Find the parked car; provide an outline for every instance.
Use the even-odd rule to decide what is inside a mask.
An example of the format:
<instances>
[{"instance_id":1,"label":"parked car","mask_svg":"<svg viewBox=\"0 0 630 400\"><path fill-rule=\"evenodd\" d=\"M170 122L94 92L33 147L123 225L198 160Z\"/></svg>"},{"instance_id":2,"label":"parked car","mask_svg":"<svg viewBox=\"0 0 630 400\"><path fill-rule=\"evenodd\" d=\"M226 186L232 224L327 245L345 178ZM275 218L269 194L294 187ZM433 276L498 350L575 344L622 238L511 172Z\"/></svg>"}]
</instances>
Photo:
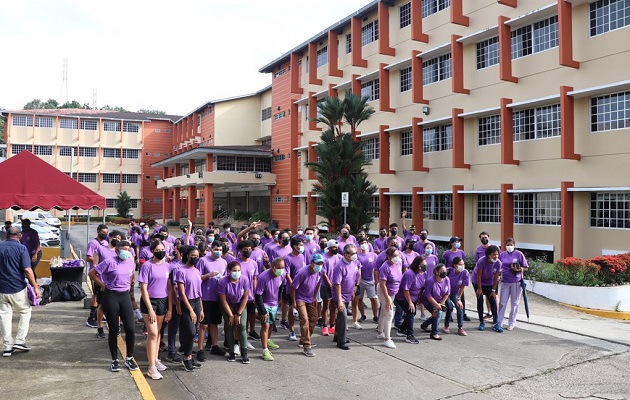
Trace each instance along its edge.
<instances>
[{"instance_id":1,"label":"parked car","mask_svg":"<svg viewBox=\"0 0 630 400\"><path fill-rule=\"evenodd\" d=\"M40 238L40 243L42 247L60 247L60 241L59 236L54 234L45 228L37 225L31 224L31 228L38 232L39 240ZM13 224L21 229L21 224Z\"/></svg>"},{"instance_id":2,"label":"parked car","mask_svg":"<svg viewBox=\"0 0 630 400\"><path fill-rule=\"evenodd\" d=\"M60 228L61 224L61 221L48 212L26 212L21 215L20 219L28 219L31 221L42 221L50 225L55 227Z\"/></svg>"},{"instance_id":3,"label":"parked car","mask_svg":"<svg viewBox=\"0 0 630 400\"><path fill-rule=\"evenodd\" d=\"M37 226L48 232L54 234L58 239L60 234L60 229L57 228L49 225L46 223L42 221L31 221L31 228L32 226L35 230L34 226ZM13 226L19 227L21 230L22 228L21 220L13 224Z\"/></svg>"}]
</instances>

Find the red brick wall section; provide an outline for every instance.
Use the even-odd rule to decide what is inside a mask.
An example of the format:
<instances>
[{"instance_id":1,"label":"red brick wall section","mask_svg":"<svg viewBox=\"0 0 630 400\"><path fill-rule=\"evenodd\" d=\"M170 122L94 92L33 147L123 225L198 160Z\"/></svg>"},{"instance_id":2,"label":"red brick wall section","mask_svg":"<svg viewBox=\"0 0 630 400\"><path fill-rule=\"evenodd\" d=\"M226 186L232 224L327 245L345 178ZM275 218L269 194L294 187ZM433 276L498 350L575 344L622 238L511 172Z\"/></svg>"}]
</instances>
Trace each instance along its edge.
<instances>
[{"instance_id":1,"label":"red brick wall section","mask_svg":"<svg viewBox=\"0 0 630 400\"><path fill-rule=\"evenodd\" d=\"M427 34L423 33L422 24L422 0L411 0L411 36L412 40L427 43L429 42L429 38Z\"/></svg>"},{"instance_id":2,"label":"red brick wall section","mask_svg":"<svg viewBox=\"0 0 630 400\"><path fill-rule=\"evenodd\" d=\"M173 152L172 142L173 138L173 124L168 121L156 121L144 122L144 131L143 135L144 141L141 156L142 164L141 189L142 197L139 201L141 209L141 216L148 216L160 218L163 212L162 204L163 202L163 195L161 190L157 188L155 176L162 178L164 173L163 168L157 167L153 167L150 165L169 157Z\"/></svg>"},{"instance_id":3,"label":"red brick wall section","mask_svg":"<svg viewBox=\"0 0 630 400\"><path fill-rule=\"evenodd\" d=\"M506 98L501 98L500 102L501 104L500 114L501 122L501 160L502 164L506 164L519 165L519 161L514 159L513 144L513 110L508 106L513 100Z\"/></svg>"}]
</instances>

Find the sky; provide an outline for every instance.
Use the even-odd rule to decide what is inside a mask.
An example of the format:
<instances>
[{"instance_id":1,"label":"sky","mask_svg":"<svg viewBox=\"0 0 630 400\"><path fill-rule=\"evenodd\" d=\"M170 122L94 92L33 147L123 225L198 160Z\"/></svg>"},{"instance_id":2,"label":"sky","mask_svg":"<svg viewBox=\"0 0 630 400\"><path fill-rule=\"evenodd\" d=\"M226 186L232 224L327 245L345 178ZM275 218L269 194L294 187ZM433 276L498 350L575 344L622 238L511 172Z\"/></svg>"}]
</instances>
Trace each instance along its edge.
<instances>
[{"instance_id":1,"label":"sky","mask_svg":"<svg viewBox=\"0 0 630 400\"><path fill-rule=\"evenodd\" d=\"M71 99L92 105L96 89L96 107L119 106L131 111L142 109L161 110L174 115L185 115L207 101L256 92L272 83L270 74L262 74L257 71L281 55L371 2L367 0L229 0L225 1L209 0L127 0L91 1L81 0L0 0L0 109L20 109L32 99L47 100L52 97L61 103ZM64 59L67 59L67 86L63 81Z\"/></svg>"}]
</instances>

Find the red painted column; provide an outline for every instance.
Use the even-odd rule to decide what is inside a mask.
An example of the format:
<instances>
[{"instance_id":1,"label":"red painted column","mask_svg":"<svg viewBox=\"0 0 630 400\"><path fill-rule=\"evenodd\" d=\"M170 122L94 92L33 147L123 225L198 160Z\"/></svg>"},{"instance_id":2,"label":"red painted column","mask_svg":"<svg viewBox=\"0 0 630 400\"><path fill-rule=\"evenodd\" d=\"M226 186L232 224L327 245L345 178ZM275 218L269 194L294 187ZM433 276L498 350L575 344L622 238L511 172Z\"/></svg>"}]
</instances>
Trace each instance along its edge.
<instances>
[{"instance_id":1,"label":"red painted column","mask_svg":"<svg viewBox=\"0 0 630 400\"><path fill-rule=\"evenodd\" d=\"M328 72L329 76L343 77L343 70L338 69L338 49L339 45L338 40L338 33L331 29L328 33Z\"/></svg>"},{"instance_id":2,"label":"red painted column","mask_svg":"<svg viewBox=\"0 0 630 400\"><path fill-rule=\"evenodd\" d=\"M389 188L379 188L379 201L380 207L379 222L379 226L389 226L390 222L390 200L389 196L385 195L386 192L389 192Z\"/></svg>"},{"instance_id":3,"label":"red painted column","mask_svg":"<svg viewBox=\"0 0 630 400\"><path fill-rule=\"evenodd\" d=\"M412 187L412 210L413 218L422 229L424 217L423 210L424 207L423 202L423 194L416 194L423 191L423 187Z\"/></svg>"},{"instance_id":4,"label":"red painted column","mask_svg":"<svg viewBox=\"0 0 630 400\"><path fill-rule=\"evenodd\" d=\"M360 96L361 94L361 83L358 79L360 75L356 74L352 74L351 86L351 90L353 94Z\"/></svg>"},{"instance_id":5,"label":"red painted column","mask_svg":"<svg viewBox=\"0 0 630 400\"><path fill-rule=\"evenodd\" d=\"M391 107L390 100L390 81L389 77L390 75L390 71L384 68L388 65L385 63L379 63L379 83L380 87L379 104L379 110L386 112L395 112L395 109Z\"/></svg>"},{"instance_id":6,"label":"red painted column","mask_svg":"<svg viewBox=\"0 0 630 400\"><path fill-rule=\"evenodd\" d=\"M458 115L464 112L463 110L458 108L452 108L452 120L453 142L452 156L453 158L453 168L466 168L470 169L470 164L466 164L464 161L464 149L465 145L464 126L464 119Z\"/></svg>"},{"instance_id":7,"label":"red painted column","mask_svg":"<svg viewBox=\"0 0 630 400\"><path fill-rule=\"evenodd\" d=\"M579 68L580 63L573 59L572 21L572 4L567 2L566 0L558 0L558 23L559 45L559 64L565 66L575 68Z\"/></svg>"},{"instance_id":8,"label":"red painted column","mask_svg":"<svg viewBox=\"0 0 630 400\"><path fill-rule=\"evenodd\" d=\"M423 95L423 59L417 56L422 53L416 50L412 50L411 62L412 76L412 101L415 103L429 104L429 100L425 99Z\"/></svg>"},{"instance_id":9,"label":"red painted column","mask_svg":"<svg viewBox=\"0 0 630 400\"><path fill-rule=\"evenodd\" d=\"M501 184L501 192L500 196L501 210L501 243L505 243L504 242L506 238L514 236L514 197L512 193L508 193L508 190L513 190L513 184Z\"/></svg>"},{"instance_id":10,"label":"red painted column","mask_svg":"<svg viewBox=\"0 0 630 400\"><path fill-rule=\"evenodd\" d=\"M505 23L509 19L504 16L498 16L499 50L500 79L505 81L517 83L519 78L514 77L512 73L511 39L511 33L510 26Z\"/></svg>"},{"instance_id":11,"label":"red painted column","mask_svg":"<svg viewBox=\"0 0 630 400\"><path fill-rule=\"evenodd\" d=\"M333 87L336 86L334 83L329 83L328 88L328 96L332 98L337 98L338 96L338 90Z\"/></svg>"},{"instance_id":12,"label":"red painted column","mask_svg":"<svg viewBox=\"0 0 630 400\"><path fill-rule=\"evenodd\" d=\"M314 85L322 85L322 80L317 78L317 43L309 43L308 47L309 59L309 84Z\"/></svg>"},{"instance_id":13,"label":"red painted column","mask_svg":"<svg viewBox=\"0 0 630 400\"><path fill-rule=\"evenodd\" d=\"M307 222L308 226L312 227L316 225L316 202L317 198L313 196L316 194L313 192L308 192L307 203L308 201L308 209Z\"/></svg>"},{"instance_id":14,"label":"red painted column","mask_svg":"<svg viewBox=\"0 0 630 400\"><path fill-rule=\"evenodd\" d=\"M179 223L181 215L181 188L177 187L173 189L173 197L172 206L173 220Z\"/></svg>"},{"instance_id":15,"label":"red painted column","mask_svg":"<svg viewBox=\"0 0 630 400\"><path fill-rule=\"evenodd\" d=\"M568 94L574 88L567 86L560 86L561 132L561 159L577 160L581 160L581 155L576 153L575 152L575 147L574 142L575 138L574 119L574 98Z\"/></svg>"},{"instance_id":16,"label":"red painted column","mask_svg":"<svg viewBox=\"0 0 630 400\"><path fill-rule=\"evenodd\" d=\"M318 127L315 121L317 117L317 100L315 97L315 92L309 92L308 97L308 112L309 126L309 130L317 131L321 131L322 129Z\"/></svg>"},{"instance_id":17,"label":"red painted column","mask_svg":"<svg viewBox=\"0 0 630 400\"><path fill-rule=\"evenodd\" d=\"M189 186L187 187L188 191L188 200L187 204L188 208L188 218L195 224L197 211L196 202L197 193L196 186L192 185L194 186Z\"/></svg>"},{"instance_id":18,"label":"red painted column","mask_svg":"<svg viewBox=\"0 0 630 400\"><path fill-rule=\"evenodd\" d=\"M290 75L290 92L296 94L302 94L303 90L300 86L300 70L299 61L301 57L298 53L291 53L290 58L290 70L291 68Z\"/></svg>"},{"instance_id":19,"label":"red painted column","mask_svg":"<svg viewBox=\"0 0 630 400\"><path fill-rule=\"evenodd\" d=\"M513 100L506 98L501 98L500 101L501 106L500 110L501 126L501 160L502 164L506 164L519 165L519 161L514 159L513 144L513 110L507 106Z\"/></svg>"},{"instance_id":20,"label":"red painted column","mask_svg":"<svg viewBox=\"0 0 630 400\"><path fill-rule=\"evenodd\" d=\"M301 136L302 132L300 130L300 114L298 110L299 109L299 105L298 105L293 102L292 102L290 106L291 109L290 114L290 125L291 135L294 136Z\"/></svg>"},{"instance_id":21,"label":"red painted column","mask_svg":"<svg viewBox=\"0 0 630 400\"><path fill-rule=\"evenodd\" d=\"M462 36L455 35L451 35L451 52L452 74L452 90L454 93L469 94L470 90L464 88L464 67L463 44L457 41Z\"/></svg>"},{"instance_id":22,"label":"red painted column","mask_svg":"<svg viewBox=\"0 0 630 400\"><path fill-rule=\"evenodd\" d=\"M460 190L464 190L464 185L453 185L452 190L453 209L452 220L452 234L461 238L464 245L465 243L465 231L464 227L465 221L465 195L458 193Z\"/></svg>"},{"instance_id":23,"label":"red painted column","mask_svg":"<svg viewBox=\"0 0 630 400\"><path fill-rule=\"evenodd\" d=\"M385 130L390 127L387 125L379 125L379 151L380 155L379 160L379 172L382 174L393 174L394 172L390 166L390 149L389 134Z\"/></svg>"},{"instance_id":24,"label":"red painted column","mask_svg":"<svg viewBox=\"0 0 630 400\"><path fill-rule=\"evenodd\" d=\"M351 32L352 62L352 66L367 68L367 61L362 56L362 47L361 34L362 22L361 18L357 17L353 17L351 20Z\"/></svg>"},{"instance_id":25,"label":"red painted column","mask_svg":"<svg viewBox=\"0 0 630 400\"><path fill-rule=\"evenodd\" d=\"M517 8L517 4L518 0L498 0L498 3L502 5L511 6L509 7Z\"/></svg>"},{"instance_id":26,"label":"red painted column","mask_svg":"<svg viewBox=\"0 0 630 400\"><path fill-rule=\"evenodd\" d=\"M450 13L451 23L460 25L465 26L469 26L469 17L463 15L463 0L451 0Z\"/></svg>"},{"instance_id":27,"label":"red painted column","mask_svg":"<svg viewBox=\"0 0 630 400\"><path fill-rule=\"evenodd\" d=\"M424 151L423 146L423 127L417 125L423 121L422 118L414 117L412 119L412 144L413 148L412 157L412 167L413 171L429 172L429 168L424 167L423 160Z\"/></svg>"},{"instance_id":28,"label":"red painted column","mask_svg":"<svg viewBox=\"0 0 630 400\"><path fill-rule=\"evenodd\" d=\"M422 24L422 0L411 0L411 39L417 41L427 43L429 42L429 38L427 34L423 33Z\"/></svg>"},{"instance_id":29,"label":"red painted column","mask_svg":"<svg viewBox=\"0 0 630 400\"><path fill-rule=\"evenodd\" d=\"M310 142L308 142L308 145L307 158L309 162L316 162L317 160L317 154L316 154L314 145L317 143L313 141ZM316 174L312 168L308 168L308 179L313 180L317 179L316 178Z\"/></svg>"},{"instance_id":30,"label":"red painted column","mask_svg":"<svg viewBox=\"0 0 630 400\"><path fill-rule=\"evenodd\" d=\"M562 213L560 255L561 258L569 257L573 257L574 227L574 209L573 192L567 190L574 187L574 183L572 182L563 181L561 184L561 207Z\"/></svg>"},{"instance_id":31,"label":"red painted column","mask_svg":"<svg viewBox=\"0 0 630 400\"><path fill-rule=\"evenodd\" d=\"M378 9L379 35L379 41L378 46L379 50L379 54L393 56L396 54L395 49L390 46L389 36L390 32L389 27L389 7L384 2L380 1L378 4Z\"/></svg>"},{"instance_id":32,"label":"red painted column","mask_svg":"<svg viewBox=\"0 0 630 400\"><path fill-rule=\"evenodd\" d=\"M207 226L213 219L213 213L214 209L213 205L214 199L214 195L213 184L204 184L204 197L205 201L204 206L204 225Z\"/></svg>"}]
</instances>

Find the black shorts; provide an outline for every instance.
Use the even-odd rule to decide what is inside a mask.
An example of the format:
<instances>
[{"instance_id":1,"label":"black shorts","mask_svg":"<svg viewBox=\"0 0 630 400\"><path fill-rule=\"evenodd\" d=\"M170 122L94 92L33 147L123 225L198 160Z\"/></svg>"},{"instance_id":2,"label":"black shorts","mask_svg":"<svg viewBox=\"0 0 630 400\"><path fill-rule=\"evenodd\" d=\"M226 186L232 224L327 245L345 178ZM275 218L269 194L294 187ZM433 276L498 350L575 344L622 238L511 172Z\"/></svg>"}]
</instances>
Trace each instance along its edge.
<instances>
[{"instance_id":1,"label":"black shorts","mask_svg":"<svg viewBox=\"0 0 630 400\"><path fill-rule=\"evenodd\" d=\"M254 301L249 301L246 308L248 315L254 315L256 312L256 306Z\"/></svg>"},{"instance_id":2,"label":"black shorts","mask_svg":"<svg viewBox=\"0 0 630 400\"><path fill-rule=\"evenodd\" d=\"M168 310L168 298L150 298L151 306L156 315L161 316L166 314ZM142 314L148 314L149 312L146 304L145 303L143 298L140 298L140 310Z\"/></svg>"},{"instance_id":3,"label":"black shorts","mask_svg":"<svg viewBox=\"0 0 630 400\"><path fill-rule=\"evenodd\" d=\"M101 286L99 286L96 282L92 280L92 285L93 297L96 297L97 304L101 304L102 303L103 295L104 291Z\"/></svg>"},{"instance_id":4,"label":"black shorts","mask_svg":"<svg viewBox=\"0 0 630 400\"><path fill-rule=\"evenodd\" d=\"M285 285L281 285L281 298L286 301L287 304L291 306L292 304L293 306L293 301L290 295L290 289L289 287L289 292L287 292L287 286Z\"/></svg>"},{"instance_id":5,"label":"black shorts","mask_svg":"<svg viewBox=\"0 0 630 400\"><path fill-rule=\"evenodd\" d=\"M222 323L222 318L221 307L219 301L202 301L202 303L204 314L204 318L201 322L201 324L206 325L211 324L218 325Z\"/></svg>"},{"instance_id":6,"label":"black shorts","mask_svg":"<svg viewBox=\"0 0 630 400\"><path fill-rule=\"evenodd\" d=\"M332 290L330 287L324 286L320 286L320 296L322 300L331 300L332 298Z\"/></svg>"}]
</instances>

